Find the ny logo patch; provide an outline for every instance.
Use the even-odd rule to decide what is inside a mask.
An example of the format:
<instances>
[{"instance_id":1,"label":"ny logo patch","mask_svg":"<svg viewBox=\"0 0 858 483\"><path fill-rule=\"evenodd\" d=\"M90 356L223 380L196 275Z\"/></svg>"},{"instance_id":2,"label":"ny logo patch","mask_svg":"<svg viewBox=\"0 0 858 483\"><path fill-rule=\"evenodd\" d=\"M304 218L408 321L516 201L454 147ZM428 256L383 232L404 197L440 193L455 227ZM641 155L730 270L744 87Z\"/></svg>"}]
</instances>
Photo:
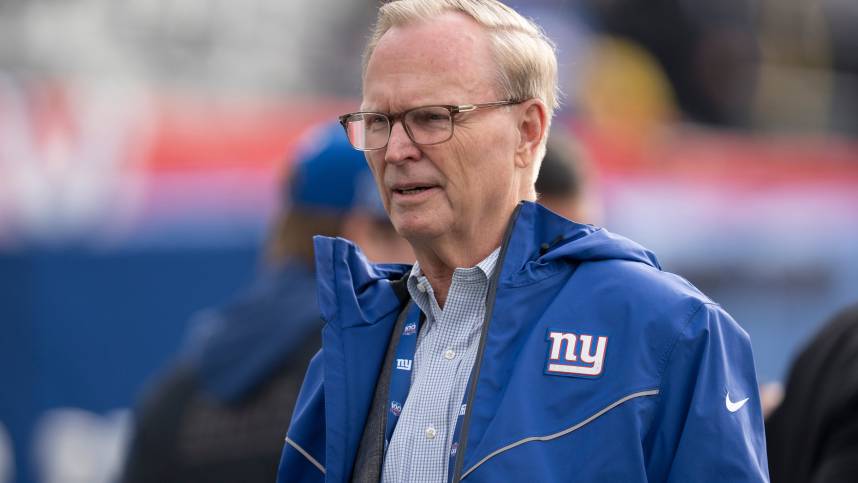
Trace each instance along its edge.
<instances>
[{"instance_id":1,"label":"ny logo patch","mask_svg":"<svg viewBox=\"0 0 858 483\"><path fill-rule=\"evenodd\" d=\"M593 378L601 376L604 369L605 356L608 340L607 336L600 336L596 338L595 349L593 345L594 336L585 334L549 330L547 337L549 344L548 358L545 371L546 374Z\"/></svg>"}]
</instances>

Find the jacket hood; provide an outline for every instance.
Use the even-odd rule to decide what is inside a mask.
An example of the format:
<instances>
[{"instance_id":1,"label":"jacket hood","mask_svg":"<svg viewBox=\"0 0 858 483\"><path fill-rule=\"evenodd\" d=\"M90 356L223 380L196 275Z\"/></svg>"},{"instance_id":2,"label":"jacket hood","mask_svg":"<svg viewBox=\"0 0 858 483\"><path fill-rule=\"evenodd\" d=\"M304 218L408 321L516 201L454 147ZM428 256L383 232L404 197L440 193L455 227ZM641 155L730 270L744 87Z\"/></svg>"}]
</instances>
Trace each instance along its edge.
<instances>
[{"instance_id":1,"label":"jacket hood","mask_svg":"<svg viewBox=\"0 0 858 483\"><path fill-rule=\"evenodd\" d=\"M398 264L371 264L354 243L343 238L316 236L314 240L318 289L317 295L322 317L328 324L340 318L338 312L347 312L350 316L336 324L342 327L348 327L372 323L400 308L400 301L392 282L400 279L410 271L411 266Z\"/></svg>"},{"instance_id":2,"label":"jacket hood","mask_svg":"<svg viewBox=\"0 0 858 483\"><path fill-rule=\"evenodd\" d=\"M661 270L661 266L654 253L633 241L610 232L604 228L576 223L561 216L536 203L524 201L520 203L513 217L513 225L507 244L507 252L504 257L504 273L501 280L509 281L523 277L538 278L538 272L559 262L576 263L610 260L622 260L642 263Z\"/></svg>"}]
</instances>

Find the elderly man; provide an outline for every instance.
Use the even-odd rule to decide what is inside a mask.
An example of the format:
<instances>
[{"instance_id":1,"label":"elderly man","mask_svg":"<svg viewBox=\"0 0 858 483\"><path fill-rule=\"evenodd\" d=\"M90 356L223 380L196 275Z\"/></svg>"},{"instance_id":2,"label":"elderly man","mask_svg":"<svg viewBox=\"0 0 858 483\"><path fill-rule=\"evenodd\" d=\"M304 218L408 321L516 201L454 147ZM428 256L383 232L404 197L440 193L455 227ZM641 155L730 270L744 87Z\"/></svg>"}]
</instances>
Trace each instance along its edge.
<instances>
[{"instance_id":1,"label":"elderly man","mask_svg":"<svg viewBox=\"0 0 858 483\"><path fill-rule=\"evenodd\" d=\"M555 103L556 60L552 47L535 25L495 0L402 0L384 4L366 54L361 111L340 117L352 145L366 154L393 226L411 243L418 261L413 267L369 265L354 245L342 239L316 238L319 304L325 321L323 348L310 365L285 442L279 473L279 481L382 481L386 482L499 481L677 481L767 481L762 415L748 336L722 309L681 278L662 271L653 255L641 246L593 226L575 224L536 205L534 185Z\"/></svg>"}]
</instances>

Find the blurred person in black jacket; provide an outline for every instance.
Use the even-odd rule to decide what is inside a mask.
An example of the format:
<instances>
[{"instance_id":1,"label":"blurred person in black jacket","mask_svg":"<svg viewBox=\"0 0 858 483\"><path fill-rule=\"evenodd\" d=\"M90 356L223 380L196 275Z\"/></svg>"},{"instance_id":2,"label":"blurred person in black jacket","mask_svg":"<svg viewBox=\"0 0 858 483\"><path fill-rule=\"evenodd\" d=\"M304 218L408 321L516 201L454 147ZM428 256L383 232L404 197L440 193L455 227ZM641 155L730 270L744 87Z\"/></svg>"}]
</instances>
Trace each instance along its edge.
<instances>
[{"instance_id":1,"label":"blurred person in black jacket","mask_svg":"<svg viewBox=\"0 0 858 483\"><path fill-rule=\"evenodd\" d=\"M771 480L777 483L845 483L858 481L858 305L854 305L839 313L822 328L795 360L788 377L782 402L766 420L766 432Z\"/></svg>"},{"instance_id":2,"label":"blurred person in black jacket","mask_svg":"<svg viewBox=\"0 0 858 483\"><path fill-rule=\"evenodd\" d=\"M364 253L375 261L410 261L413 256L409 246L395 232L387 218L363 154L351 148L338 123L318 129L306 137L285 190L284 207L278 214L267 250L266 269L243 295L223 307L207 310L195 316L186 346L177 360L147 392L136 414L135 430L122 481L126 483L205 482L274 482L285 432L309 360L320 347L321 322L316 301L312 237L317 234L347 237L360 245Z\"/></svg>"}]
</instances>

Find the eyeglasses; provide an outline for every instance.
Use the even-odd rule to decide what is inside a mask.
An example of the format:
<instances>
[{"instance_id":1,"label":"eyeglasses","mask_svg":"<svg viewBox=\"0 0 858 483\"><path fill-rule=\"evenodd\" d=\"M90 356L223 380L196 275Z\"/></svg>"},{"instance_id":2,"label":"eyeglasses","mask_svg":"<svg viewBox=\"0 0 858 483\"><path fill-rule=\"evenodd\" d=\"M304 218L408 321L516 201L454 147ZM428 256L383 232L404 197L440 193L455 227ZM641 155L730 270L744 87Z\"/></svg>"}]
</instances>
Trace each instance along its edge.
<instances>
[{"instance_id":1,"label":"eyeglasses","mask_svg":"<svg viewBox=\"0 0 858 483\"><path fill-rule=\"evenodd\" d=\"M395 114L376 112L357 112L343 115L338 118L345 130L350 142L355 149L362 151L370 151L382 149L387 146L393 125L400 119L409 138L417 145L433 145L448 141L453 135L455 115L478 110L517 104L524 102L519 100L507 100L478 104L421 106Z\"/></svg>"}]
</instances>

